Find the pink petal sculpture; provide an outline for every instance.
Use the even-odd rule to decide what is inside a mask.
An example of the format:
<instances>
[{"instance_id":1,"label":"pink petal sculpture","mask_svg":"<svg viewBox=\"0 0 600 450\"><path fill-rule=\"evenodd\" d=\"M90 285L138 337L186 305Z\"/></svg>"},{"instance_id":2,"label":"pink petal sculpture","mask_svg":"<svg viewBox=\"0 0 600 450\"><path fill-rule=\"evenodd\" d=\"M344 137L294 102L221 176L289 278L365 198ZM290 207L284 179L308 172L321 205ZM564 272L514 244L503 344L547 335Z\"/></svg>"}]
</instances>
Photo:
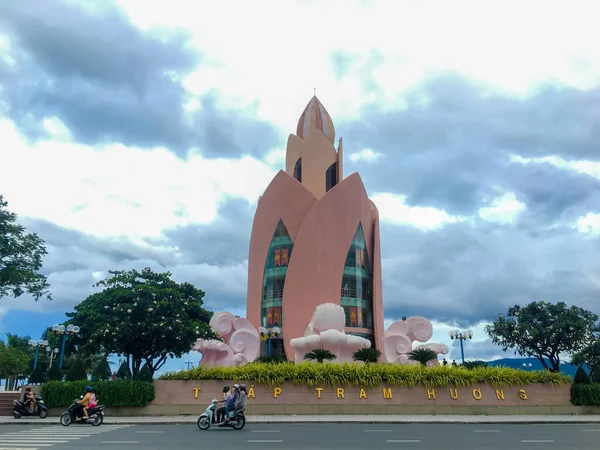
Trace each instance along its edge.
<instances>
[{"instance_id":1,"label":"pink petal sculpture","mask_svg":"<svg viewBox=\"0 0 600 450\"><path fill-rule=\"evenodd\" d=\"M212 329L224 341L198 339L192 349L201 353L202 358L199 364L206 367L215 366L238 366L246 364L253 361L258 357L260 349L260 339L257 331L247 319L236 317L232 314L227 312L220 312L213 315L209 323Z\"/></svg>"},{"instance_id":2,"label":"pink petal sculpture","mask_svg":"<svg viewBox=\"0 0 600 450\"><path fill-rule=\"evenodd\" d=\"M360 349L371 347L371 342L367 339L352 335L348 335L344 331L346 320L345 313L343 307L333 303L326 303L316 307L311 320L308 325L305 332L304 337L291 339L290 346L295 351L295 362L303 362L305 354L315 349L320 348L328 350L336 356L335 363L353 362L353 353Z\"/></svg>"},{"instance_id":3,"label":"pink petal sculpture","mask_svg":"<svg viewBox=\"0 0 600 450\"><path fill-rule=\"evenodd\" d=\"M418 364L418 362L409 359L409 354L414 350L425 348L432 350L438 355L448 353L449 349L447 345L432 343L418 345L413 348L413 341L425 342L432 338L433 329L430 321L420 316L413 316L405 320L397 321L391 324L384 333L383 338L384 350L383 355L386 361L390 363L407 364ZM431 367L439 365L437 357L427 362L427 367Z\"/></svg>"}]
</instances>

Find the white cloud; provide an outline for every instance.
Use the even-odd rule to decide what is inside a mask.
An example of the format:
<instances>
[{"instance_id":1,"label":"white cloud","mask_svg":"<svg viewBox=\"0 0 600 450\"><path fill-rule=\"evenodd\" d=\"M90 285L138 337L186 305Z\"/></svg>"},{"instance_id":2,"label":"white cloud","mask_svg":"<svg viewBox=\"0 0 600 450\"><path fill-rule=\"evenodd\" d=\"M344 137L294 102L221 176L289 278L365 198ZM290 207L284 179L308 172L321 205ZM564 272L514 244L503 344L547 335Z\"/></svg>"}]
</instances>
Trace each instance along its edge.
<instances>
[{"instance_id":1,"label":"white cloud","mask_svg":"<svg viewBox=\"0 0 600 450\"><path fill-rule=\"evenodd\" d=\"M480 208L478 214L481 219L486 221L505 224L509 224L514 222L520 213L524 211L526 207L524 203L518 201L514 193L510 192L511 193L506 193L492 201L491 206Z\"/></svg>"},{"instance_id":2,"label":"white cloud","mask_svg":"<svg viewBox=\"0 0 600 450\"><path fill-rule=\"evenodd\" d=\"M596 213L589 213L577 219L575 223L572 226L580 232L594 237L600 235L600 214Z\"/></svg>"},{"instance_id":3,"label":"white cloud","mask_svg":"<svg viewBox=\"0 0 600 450\"><path fill-rule=\"evenodd\" d=\"M550 164L558 168L572 170L576 172L589 175L594 177L600 179L600 162L584 160L570 160L568 161L563 158L556 156L550 156L534 158L525 158L518 155L512 155L509 162L524 164L522 165L531 164Z\"/></svg>"},{"instance_id":4,"label":"white cloud","mask_svg":"<svg viewBox=\"0 0 600 450\"><path fill-rule=\"evenodd\" d=\"M54 140L28 144L21 138L11 121L0 119L0 135L2 139L0 158L6 167L23 168L19 170L3 171L0 180L0 188L12 210L22 216L40 218L96 236L128 236L133 239L150 236L159 236L164 228L194 223L208 224L215 218L219 202L226 196L241 197L254 203L276 172L272 167L261 161L248 157L237 160L217 159L205 159L195 154L185 161L165 149L144 150L116 144L95 149L74 143ZM47 124L63 134L58 122L50 120Z\"/></svg>"},{"instance_id":5,"label":"white cloud","mask_svg":"<svg viewBox=\"0 0 600 450\"><path fill-rule=\"evenodd\" d=\"M380 214L380 220L389 222L400 225L409 225L418 228L430 230L437 229L447 224L461 222L467 220L466 218L453 216L442 210L431 207L409 206L405 204L406 196L387 193L381 193L371 196L372 201L376 204Z\"/></svg>"},{"instance_id":6,"label":"white cloud","mask_svg":"<svg viewBox=\"0 0 600 450\"><path fill-rule=\"evenodd\" d=\"M354 162L360 161L371 162L375 161L383 155L380 153L374 152L371 148L366 148L358 152L353 153L349 155L349 159Z\"/></svg>"}]
</instances>

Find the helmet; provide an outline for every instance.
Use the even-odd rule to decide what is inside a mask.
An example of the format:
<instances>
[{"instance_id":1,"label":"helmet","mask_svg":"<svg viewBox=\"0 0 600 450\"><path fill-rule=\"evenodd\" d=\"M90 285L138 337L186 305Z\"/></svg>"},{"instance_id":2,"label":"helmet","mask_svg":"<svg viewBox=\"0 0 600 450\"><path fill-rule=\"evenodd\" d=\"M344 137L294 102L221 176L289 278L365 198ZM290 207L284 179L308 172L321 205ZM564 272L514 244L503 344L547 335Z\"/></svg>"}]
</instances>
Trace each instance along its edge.
<instances>
[{"instance_id":1,"label":"helmet","mask_svg":"<svg viewBox=\"0 0 600 450\"><path fill-rule=\"evenodd\" d=\"M240 389L245 389L246 387L246 385L245 384L241 384L239 385Z\"/></svg>"},{"instance_id":2,"label":"helmet","mask_svg":"<svg viewBox=\"0 0 600 450\"><path fill-rule=\"evenodd\" d=\"M27 385L26 387L25 385L25 390L30 390L33 388L29 385Z\"/></svg>"},{"instance_id":3,"label":"helmet","mask_svg":"<svg viewBox=\"0 0 600 450\"><path fill-rule=\"evenodd\" d=\"M87 391L85 392L90 392L92 391L92 387L91 386L87 386L85 390Z\"/></svg>"},{"instance_id":4,"label":"helmet","mask_svg":"<svg viewBox=\"0 0 600 450\"><path fill-rule=\"evenodd\" d=\"M240 386L238 384L234 384L233 387L235 389L239 389Z\"/></svg>"},{"instance_id":5,"label":"helmet","mask_svg":"<svg viewBox=\"0 0 600 450\"><path fill-rule=\"evenodd\" d=\"M223 392L228 392L230 389L230 387L226 385L223 387Z\"/></svg>"}]
</instances>

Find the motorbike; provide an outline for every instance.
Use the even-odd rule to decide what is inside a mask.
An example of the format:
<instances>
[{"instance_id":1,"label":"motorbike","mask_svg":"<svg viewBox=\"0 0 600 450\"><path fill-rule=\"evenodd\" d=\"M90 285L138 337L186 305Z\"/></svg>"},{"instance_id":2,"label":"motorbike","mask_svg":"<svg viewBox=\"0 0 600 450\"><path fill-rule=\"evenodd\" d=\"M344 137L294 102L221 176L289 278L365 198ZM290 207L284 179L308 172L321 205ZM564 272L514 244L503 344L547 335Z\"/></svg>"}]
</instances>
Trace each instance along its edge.
<instances>
[{"instance_id":1,"label":"motorbike","mask_svg":"<svg viewBox=\"0 0 600 450\"><path fill-rule=\"evenodd\" d=\"M25 405L25 401L21 402L16 400L13 400L14 405L12 413L15 420L24 416L28 417L31 416L38 416L42 419L45 419L48 415L48 409L42 398L39 396L35 397L36 402L35 407L33 412L30 412L29 407Z\"/></svg>"},{"instance_id":2,"label":"motorbike","mask_svg":"<svg viewBox=\"0 0 600 450\"><path fill-rule=\"evenodd\" d=\"M216 422L216 409L218 401L214 398L211 403L199 417L197 423L198 428L202 430L206 430L210 428L211 425L230 427L236 430L240 430L244 428L246 420L244 413L244 409L234 411L235 416L234 420L227 422Z\"/></svg>"},{"instance_id":3,"label":"motorbike","mask_svg":"<svg viewBox=\"0 0 600 450\"><path fill-rule=\"evenodd\" d=\"M83 407L77 403L78 399L75 399L69 408L62 415L60 419L61 425L68 426L73 423L76 424L90 424L93 426L98 426L102 424L103 420L103 413L104 405L99 405L88 410L88 419L83 419ZM84 397L81 395L80 399Z\"/></svg>"}]
</instances>

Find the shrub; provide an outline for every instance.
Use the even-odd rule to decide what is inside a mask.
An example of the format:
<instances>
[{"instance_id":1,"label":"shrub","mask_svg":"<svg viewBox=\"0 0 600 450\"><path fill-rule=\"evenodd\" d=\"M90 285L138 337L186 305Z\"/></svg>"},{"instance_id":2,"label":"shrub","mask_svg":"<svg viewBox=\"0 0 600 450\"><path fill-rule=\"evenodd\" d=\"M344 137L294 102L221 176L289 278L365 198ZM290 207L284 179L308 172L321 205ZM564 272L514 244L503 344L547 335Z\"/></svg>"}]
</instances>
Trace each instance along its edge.
<instances>
[{"instance_id":1,"label":"shrub","mask_svg":"<svg viewBox=\"0 0 600 450\"><path fill-rule=\"evenodd\" d=\"M110 379L112 373L106 357L105 357L96 364L92 372L92 380L97 381Z\"/></svg>"},{"instance_id":2,"label":"shrub","mask_svg":"<svg viewBox=\"0 0 600 450\"><path fill-rule=\"evenodd\" d=\"M49 381L62 381L64 375L61 369L58 364L58 363L51 365L46 374L46 379Z\"/></svg>"},{"instance_id":3,"label":"shrub","mask_svg":"<svg viewBox=\"0 0 600 450\"><path fill-rule=\"evenodd\" d=\"M571 402L576 405L581 406L600 406L600 384L592 384L574 383L571 387Z\"/></svg>"},{"instance_id":4,"label":"shrub","mask_svg":"<svg viewBox=\"0 0 600 450\"><path fill-rule=\"evenodd\" d=\"M296 364L268 364L254 363L239 367L199 367L191 370L164 374L160 379L173 380L191 379L196 380L245 381L272 387L287 381L299 385L313 386L318 385L332 386L347 385L357 385L367 387L375 387L384 382L392 386L411 387L420 384L430 387L439 387L452 386L461 387L479 383L486 383L499 387L539 383L556 384L571 384L571 377L558 373L551 373L547 371L526 371L505 367L480 367L469 370L448 365L429 368L419 365L412 366L393 364L317 364L309 362Z\"/></svg>"},{"instance_id":5,"label":"shrub","mask_svg":"<svg viewBox=\"0 0 600 450\"><path fill-rule=\"evenodd\" d=\"M584 368L580 365L577 370L574 377L574 383L579 384L590 384L590 379L587 373Z\"/></svg>"},{"instance_id":6,"label":"shrub","mask_svg":"<svg viewBox=\"0 0 600 450\"><path fill-rule=\"evenodd\" d=\"M470 370L475 368L482 367L486 367L488 364L486 362L477 360L475 361L466 361L462 366Z\"/></svg>"},{"instance_id":7,"label":"shrub","mask_svg":"<svg viewBox=\"0 0 600 450\"><path fill-rule=\"evenodd\" d=\"M381 351L374 348L366 348L357 350L353 354L353 360L357 361L361 361L365 363L376 363L381 355Z\"/></svg>"},{"instance_id":8,"label":"shrub","mask_svg":"<svg viewBox=\"0 0 600 450\"><path fill-rule=\"evenodd\" d=\"M432 350L428 348L421 348L412 351L409 355L409 359L418 362L422 365L425 366L428 361L435 359L437 359L437 353Z\"/></svg>"},{"instance_id":9,"label":"shrub","mask_svg":"<svg viewBox=\"0 0 600 450\"><path fill-rule=\"evenodd\" d=\"M263 355L258 358L255 362L259 363L268 364L274 364L287 363L287 359L286 359L282 356L273 356Z\"/></svg>"},{"instance_id":10,"label":"shrub","mask_svg":"<svg viewBox=\"0 0 600 450\"><path fill-rule=\"evenodd\" d=\"M73 361L73 363L67 372L65 378L66 381L72 381L87 380L87 371L83 362L79 357Z\"/></svg>"},{"instance_id":11,"label":"shrub","mask_svg":"<svg viewBox=\"0 0 600 450\"><path fill-rule=\"evenodd\" d=\"M137 382L138 381L151 382L153 381L153 377L151 372L149 368L145 363L138 373L136 377Z\"/></svg>"},{"instance_id":12,"label":"shrub","mask_svg":"<svg viewBox=\"0 0 600 450\"><path fill-rule=\"evenodd\" d=\"M336 355L326 349L318 348L312 350L304 355L304 359L309 360L315 360L319 363L323 363L325 360L330 361L336 358Z\"/></svg>"},{"instance_id":13,"label":"shrub","mask_svg":"<svg viewBox=\"0 0 600 450\"><path fill-rule=\"evenodd\" d=\"M92 384L97 393L100 404L109 407L142 407L147 405L150 401L154 399L154 386L152 383L137 381L97 381ZM51 381L44 384L42 388L42 394L46 403L50 407L67 407L71 405L72 401L85 393L85 389L89 382L85 381L67 382Z\"/></svg>"},{"instance_id":14,"label":"shrub","mask_svg":"<svg viewBox=\"0 0 600 450\"><path fill-rule=\"evenodd\" d=\"M132 374L128 364L126 361L123 361L120 366L116 374L118 380L131 380L132 378Z\"/></svg>"},{"instance_id":15,"label":"shrub","mask_svg":"<svg viewBox=\"0 0 600 450\"><path fill-rule=\"evenodd\" d=\"M43 372L40 366L38 365L32 372L29 377L28 383L32 384L41 384L45 381L45 377Z\"/></svg>"},{"instance_id":16,"label":"shrub","mask_svg":"<svg viewBox=\"0 0 600 450\"><path fill-rule=\"evenodd\" d=\"M591 382L594 383L600 383L600 365L597 365L594 369L591 374Z\"/></svg>"}]
</instances>

